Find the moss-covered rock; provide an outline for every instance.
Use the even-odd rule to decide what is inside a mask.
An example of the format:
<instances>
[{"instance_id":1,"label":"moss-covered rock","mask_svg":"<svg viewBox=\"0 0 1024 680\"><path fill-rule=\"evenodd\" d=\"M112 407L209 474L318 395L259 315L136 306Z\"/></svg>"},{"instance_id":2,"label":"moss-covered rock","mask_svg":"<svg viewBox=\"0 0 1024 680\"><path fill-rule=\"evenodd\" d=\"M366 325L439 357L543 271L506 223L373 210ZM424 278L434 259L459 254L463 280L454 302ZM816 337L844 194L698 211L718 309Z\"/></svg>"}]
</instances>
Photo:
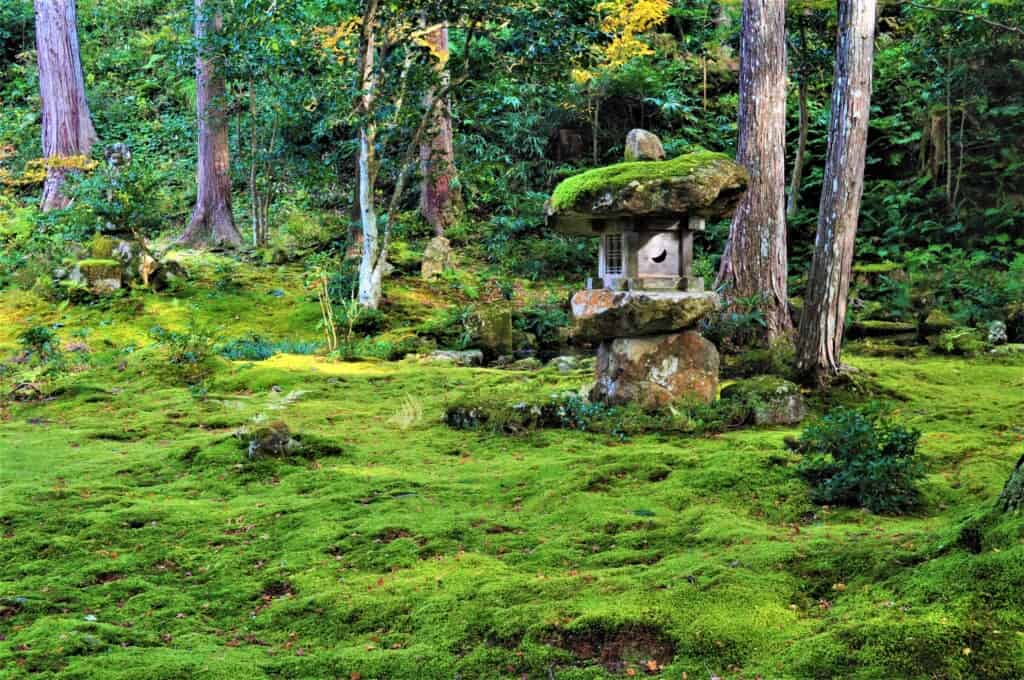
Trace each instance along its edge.
<instances>
[{"instance_id":1,"label":"moss-covered rock","mask_svg":"<svg viewBox=\"0 0 1024 680\"><path fill-rule=\"evenodd\" d=\"M913 323L893 321L863 320L850 325L848 333L849 337L853 338L907 336L916 337L917 331L917 325Z\"/></svg>"},{"instance_id":2,"label":"moss-covered rock","mask_svg":"<svg viewBox=\"0 0 1024 680\"><path fill-rule=\"evenodd\" d=\"M628 162L588 171L567 179L557 186L548 205L548 214L553 220L579 218L609 218L630 216L667 217L689 214L717 218L731 214L747 186L748 175L746 170L724 154L701 150L666 161Z\"/></svg>"},{"instance_id":3,"label":"moss-covered rock","mask_svg":"<svg viewBox=\"0 0 1024 680\"><path fill-rule=\"evenodd\" d=\"M721 398L739 403L748 410L748 420L756 425L793 425L799 423L806 417L807 411L802 392L796 384L773 375L764 375L734 383L725 387L721 393Z\"/></svg>"},{"instance_id":4,"label":"moss-covered rock","mask_svg":"<svg viewBox=\"0 0 1024 680\"><path fill-rule=\"evenodd\" d=\"M933 309L929 313L921 325L921 333L925 336L940 334L953 329L958 325L955 320L942 310L938 309Z\"/></svg>"},{"instance_id":5,"label":"moss-covered rock","mask_svg":"<svg viewBox=\"0 0 1024 680\"><path fill-rule=\"evenodd\" d=\"M114 258L118 245L118 241L110 237L99 234L95 234L90 242L89 247L91 258L99 260L110 259Z\"/></svg>"},{"instance_id":6,"label":"moss-covered rock","mask_svg":"<svg viewBox=\"0 0 1024 680\"><path fill-rule=\"evenodd\" d=\"M123 272L121 262L113 259L87 259L78 262L77 269L88 288L93 292L99 294L112 292L121 288L123 281Z\"/></svg>"},{"instance_id":7,"label":"moss-covered rock","mask_svg":"<svg viewBox=\"0 0 1024 680\"><path fill-rule=\"evenodd\" d=\"M498 357L512 354L514 349L513 334L514 330L511 312L508 308L489 308L477 312L474 320L476 343L487 359L494 359Z\"/></svg>"}]
</instances>

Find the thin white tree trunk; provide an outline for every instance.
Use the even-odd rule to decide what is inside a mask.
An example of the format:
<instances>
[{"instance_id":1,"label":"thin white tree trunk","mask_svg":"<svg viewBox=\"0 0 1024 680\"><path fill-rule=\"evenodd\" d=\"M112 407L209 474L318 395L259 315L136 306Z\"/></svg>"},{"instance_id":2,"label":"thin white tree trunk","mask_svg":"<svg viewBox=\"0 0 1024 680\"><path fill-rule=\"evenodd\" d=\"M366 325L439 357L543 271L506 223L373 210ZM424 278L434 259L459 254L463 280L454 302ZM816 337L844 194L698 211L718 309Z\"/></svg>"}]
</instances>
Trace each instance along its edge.
<instances>
[{"instance_id":1,"label":"thin white tree trunk","mask_svg":"<svg viewBox=\"0 0 1024 680\"><path fill-rule=\"evenodd\" d=\"M876 0L839 0L839 25L827 153L814 254L799 334L797 360L798 371L807 379L824 386L841 371L840 359L856 234L864 185L864 172L872 87L873 49L876 14Z\"/></svg>"},{"instance_id":2,"label":"thin white tree trunk","mask_svg":"<svg viewBox=\"0 0 1024 680\"><path fill-rule=\"evenodd\" d=\"M363 19L360 61L360 79L361 89L360 108L363 119L360 135L360 146L358 166L359 182L359 209L363 240L359 274L358 300L360 304L375 309L379 306L382 296L382 275L386 254L383 250L378 227L375 199L376 159L375 155L376 125L373 119L377 84L377 75L375 59L376 47L376 18L379 0L368 0Z\"/></svg>"},{"instance_id":3,"label":"thin white tree trunk","mask_svg":"<svg viewBox=\"0 0 1024 680\"><path fill-rule=\"evenodd\" d=\"M749 186L734 215L717 283L725 286L727 299L760 297L759 303L766 325L766 335L769 340L789 333L791 325L788 309L785 198L786 69L785 4L781 0L744 0L742 12L738 161L747 168L750 175Z\"/></svg>"},{"instance_id":4,"label":"thin white tree trunk","mask_svg":"<svg viewBox=\"0 0 1024 680\"><path fill-rule=\"evenodd\" d=\"M86 99L77 28L76 3L72 0L35 0L36 39L42 112L42 148L44 157L52 160L45 180L41 204L43 211L67 207L69 201L61 192L67 170L59 159L77 156L88 156L97 138Z\"/></svg>"}]
</instances>

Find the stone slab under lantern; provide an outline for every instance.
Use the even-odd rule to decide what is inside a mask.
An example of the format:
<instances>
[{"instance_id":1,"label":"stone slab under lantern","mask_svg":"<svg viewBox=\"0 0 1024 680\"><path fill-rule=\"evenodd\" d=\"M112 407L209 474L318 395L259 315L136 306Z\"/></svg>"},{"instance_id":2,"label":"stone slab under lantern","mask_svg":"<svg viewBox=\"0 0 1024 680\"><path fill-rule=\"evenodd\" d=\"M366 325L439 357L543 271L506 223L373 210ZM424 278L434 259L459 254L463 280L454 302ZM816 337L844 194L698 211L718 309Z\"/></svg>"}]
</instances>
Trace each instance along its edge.
<instances>
[{"instance_id":1,"label":"stone slab under lantern","mask_svg":"<svg viewBox=\"0 0 1024 680\"><path fill-rule=\"evenodd\" d=\"M720 298L715 293L699 292L616 291L604 289L578 291L573 297L571 303L574 336L584 340L598 341L608 338L645 336L676 332L694 327L718 307Z\"/></svg>"}]
</instances>

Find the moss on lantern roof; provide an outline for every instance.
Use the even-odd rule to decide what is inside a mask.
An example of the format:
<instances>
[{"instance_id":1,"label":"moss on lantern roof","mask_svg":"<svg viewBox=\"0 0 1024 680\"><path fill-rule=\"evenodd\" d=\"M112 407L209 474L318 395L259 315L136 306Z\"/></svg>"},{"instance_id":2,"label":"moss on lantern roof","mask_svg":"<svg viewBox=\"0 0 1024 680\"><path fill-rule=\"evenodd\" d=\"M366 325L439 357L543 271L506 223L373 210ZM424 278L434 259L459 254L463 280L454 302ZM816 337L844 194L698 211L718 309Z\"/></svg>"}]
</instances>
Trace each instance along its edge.
<instances>
[{"instance_id":1,"label":"moss on lantern roof","mask_svg":"<svg viewBox=\"0 0 1024 680\"><path fill-rule=\"evenodd\" d=\"M587 171L564 180L554 190L551 200L551 211L556 212L573 207L583 195L595 193L602 190L615 189L626 186L635 181L642 181L674 178L687 176L718 161L727 161L731 166L734 162L725 154L702 149L664 161L646 161L626 162Z\"/></svg>"}]
</instances>

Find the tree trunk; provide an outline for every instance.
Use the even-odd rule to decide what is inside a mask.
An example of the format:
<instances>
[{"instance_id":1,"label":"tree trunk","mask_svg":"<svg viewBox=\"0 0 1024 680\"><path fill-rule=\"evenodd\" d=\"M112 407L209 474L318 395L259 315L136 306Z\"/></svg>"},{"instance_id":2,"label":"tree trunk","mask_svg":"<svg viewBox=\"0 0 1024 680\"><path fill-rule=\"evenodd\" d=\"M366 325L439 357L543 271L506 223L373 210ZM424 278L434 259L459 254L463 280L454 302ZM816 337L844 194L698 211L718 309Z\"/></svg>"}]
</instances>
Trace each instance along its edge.
<instances>
[{"instance_id":1,"label":"tree trunk","mask_svg":"<svg viewBox=\"0 0 1024 680\"><path fill-rule=\"evenodd\" d=\"M230 157L228 139L228 120L224 112L225 86L223 76L218 70L215 57L205 53L210 49L205 43L209 34L221 30L223 21L219 13L210 13L204 6L204 0L195 0L195 37L200 46L196 62L196 77L198 124L197 200L190 221L179 242L190 245L209 244L213 245L240 246L242 238L234 223L231 201Z\"/></svg>"},{"instance_id":2,"label":"tree trunk","mask_svg":"<svg viewBox=\"0 0 1024 680\"><path fill-rule=\"evenodd\" d=\"M44 158L53 159L47 171L41 203L43 211L67 207L69 201L61 192L67 170L59 159L76 156L88 156L97 138L86 99L77 30L76 4L74 0L35 0L36 38L42 111L42 148Z\"/></svg>"},{"instance_id":3,"label":"tree trunk","mask_svg":"<svg viewBox=\"0 0 1024 680\"><path fill-rule=\"evenodd\" d=\"M800 327L797 357L798 370L806 380L825 385L840 372L840 357L858 219L864 185L864 172L871 98L876 0L839 0L837 50L826 161L814 254Z\"/></svg>"},{"instance_id":4,"label":"tree trunk","mask_svg":"<svg viewBox=\"0 0 1024 680\"><path fill-rule=\"evenodd\" d=\"M808 86L806 78L802 76L798 87L799 107L799 131L798 146L793 166L790 189L787 206L787 218L792 219L796 214L799 208L799 196L802 185L802 180L805 162L809 127L808 96Z\"/></svg>"},{"instance_id":5,"label":"tree trunk","mask_svg":"<svg viewBox=\"0 0 1024 680\"><path fill-rule=\"evenodd\" d=\"M791 329L788 307L785 202L786 51L785 38L785 3L774 0L744 0L742 12L738 161L748 169L750 176L749 186L734 215L717 283L726 286L726 297L732 300L759 296L768 340L787 334Z\"/></svg>"},{"instance_id":6,"label":"tree trunk","mask_svg":"<svg viewBox=\"0 0 1024 680\"><path fill-rule=\"evenodd\" d=\"M1024 509L1024 456L1018 460L1016 466L999 497L997 505L1004 512L1018 512Z\"/></svg>"},{"instance_id":7,"label":"tree trunk","mask_svg":"<svg viewBox=\"0 0 1024 680\"><path fill-rule=\"evenodd\" d=\"M420 145L420 166L422 177L420 206L422 215L433 228L436 236L443 236L446 228L454 222L461 204L461 195L455 182L456 174L453 140L453 130L449 97L446 93L440 101L435 103L434 98L439 90L443 92L448 90L450 79L448 68L449 50L447 25L442 24L429 31L424 37L436 62L436 69L439 89L432 88L425 96L425 108L434 110L431 131L434 137Z\"/></svg>"},{"instance_id":8,"label":"tree trunk","mask_svg":"<svg viewBox=\"0 0 1024 680\"><path fill-rule=\"evenodd\" d=\"M383 250L379 232L375 201L376 161L375 149L376 139L376 125L373 119L373 111L378 79L375 60L376 52L376 16L380 0L368 0L363 19L359 58L360 92L359 110L363 118L359 134L359 152L358 165L360 221L362 229L362 254L359 271L358 302L364 306L375 309L379 306L382 295L382 275L386 254Z\"/></svg>"}]
</instances>

